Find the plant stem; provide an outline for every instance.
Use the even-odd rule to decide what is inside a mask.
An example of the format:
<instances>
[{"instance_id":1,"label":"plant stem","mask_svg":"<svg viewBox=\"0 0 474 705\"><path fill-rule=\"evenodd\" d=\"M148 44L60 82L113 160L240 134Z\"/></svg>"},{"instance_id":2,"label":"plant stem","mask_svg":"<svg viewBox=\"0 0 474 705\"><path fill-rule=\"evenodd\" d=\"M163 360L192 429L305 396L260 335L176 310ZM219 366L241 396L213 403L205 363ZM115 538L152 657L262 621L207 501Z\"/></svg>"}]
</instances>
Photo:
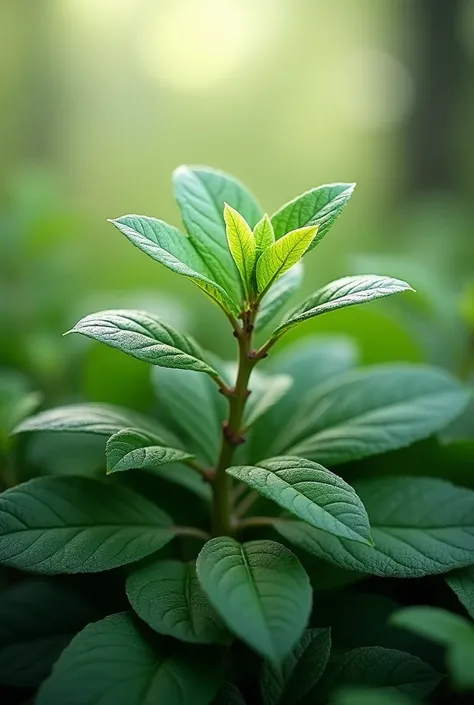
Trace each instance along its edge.
<instances>
[{"instance_id":1,"label":"plant stem","mask_svg":"<svg viewBox=\"0 0 474 705\"><path fill-rule=\"evenodd\" d=\"M249 313L244 320L244 325L235 332L239 346L239 358L237 379L235 387L227 396L229 403L229 412L228 419L223 425L221 448L216 468L215 478L213 484L213 491L212 528L214 535L230 535L232 531L232 480L226 473L226 469L231 466L236 447L245 440L241 436L244 407L249 394L248 383L255 361L250 354L254 314Z\"/></svg>"},{"instance_id":2,"label":"plant stem","mask_svg":"<svg viewBox=\"0 0 474 705\"><path fill-rule=\"evenodd\" d=\"M249 510L259 497L258 492L250 491L238 504L235 509L235 513L236 517L241 517L245 515L248 510Z\"/></svg>"},{"instance_id":3,"label":"plant stem","mask_svg":"<svg viewBox=\"0 0 474 705\"><path fill-rule=\"evenodd\" d=\"M240 531L247 528L255 527L270 526L274 526L277 522L281 523L281 519L276 517L262 516L255 516L240 520L237 525L237 529Z\"/></svg>"}]
</instances>

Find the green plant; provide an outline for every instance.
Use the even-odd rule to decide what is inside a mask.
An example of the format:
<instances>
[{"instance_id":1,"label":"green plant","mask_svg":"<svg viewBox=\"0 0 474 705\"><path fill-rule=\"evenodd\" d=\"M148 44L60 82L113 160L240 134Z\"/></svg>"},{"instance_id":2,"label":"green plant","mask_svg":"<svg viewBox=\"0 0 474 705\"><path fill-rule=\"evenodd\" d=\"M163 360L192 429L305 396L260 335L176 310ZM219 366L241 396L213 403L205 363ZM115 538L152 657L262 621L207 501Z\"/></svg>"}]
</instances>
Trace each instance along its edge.
<instances>
[{"instance_id":1,"label":"green plant","mask_svg":"<svg viewBox=\"0 0 474 705\"><path fill-rule=\"evenodd\" d=\"M107 478L60 476L37 478L6 491L0 498L0 562L9 568L41 574L99 573L119 568L116 586L124 583L129 605L83 628L63 651L48 678L48 659L30 685L40 685L37 705L153 705L199 705L256 702L255 679L259 678L263 705L328 702L360 696L356 691L336 692L340 685L399 690L397 703L429 696L442 678L435 668L411 650L371 644L331 652L331 633L318 617L312 586L325 578L328 585L347 584L368 575L399 579L433 576L474 564L474 492L438 478L381 476L349 484L341 476L357 461L390 453L436 434L462 412L470 396L465 387L448 373L426 365L390 364L354 370L355 352L345 338L311 341L273 356L275 345L290 329L329 311L411 290L407 282L379 275L346 277L321 288L285 316L265 341L255 345L254 338L281 312L302 279L301 258L323 240L353 193L353 184L336 184L314 188L285 205L269 219L241 183L222 173L202 168L179 168L175 173L175 189L187 235L158 219L133 215L111 221L131 242L155 260L193 282L223 310L238 347L238 364L228 364L203 351L194 340L144 311L104 311L84 317L72 330L151 364L159 406L154 418L107 404L82 403L43 411L19 423L16 433L39 431L98 434L106 437ZM77 630L88 619L77 620Z\"/></svg>"}]
</instances>

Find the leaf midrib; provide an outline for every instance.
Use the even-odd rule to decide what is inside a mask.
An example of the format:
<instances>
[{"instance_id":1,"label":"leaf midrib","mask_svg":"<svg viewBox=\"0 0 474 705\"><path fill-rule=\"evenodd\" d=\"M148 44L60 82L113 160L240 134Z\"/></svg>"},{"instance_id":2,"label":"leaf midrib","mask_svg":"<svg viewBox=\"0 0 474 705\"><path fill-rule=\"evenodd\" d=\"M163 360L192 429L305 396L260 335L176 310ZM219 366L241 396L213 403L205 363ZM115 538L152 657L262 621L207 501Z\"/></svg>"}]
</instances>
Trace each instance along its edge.
<instances>
[{"instance_id":1,"label":"leaf midrib","mask_svg":"<svg viewBox=\"0 0 474 705\"><path fill-rule=\"evenodd\" d=\"M240 550L242 561L247 574L251 589L255 597L255 601L258 607L267 635L268 642L271 646L274 656L275 654L275 650L273 642L267 628L266 621L266 616L258 590L257 590L255 581L253 577L251 567L249 562L245 554L244 547L245 546L241 545Z\"/></svg>"}]
</instances>

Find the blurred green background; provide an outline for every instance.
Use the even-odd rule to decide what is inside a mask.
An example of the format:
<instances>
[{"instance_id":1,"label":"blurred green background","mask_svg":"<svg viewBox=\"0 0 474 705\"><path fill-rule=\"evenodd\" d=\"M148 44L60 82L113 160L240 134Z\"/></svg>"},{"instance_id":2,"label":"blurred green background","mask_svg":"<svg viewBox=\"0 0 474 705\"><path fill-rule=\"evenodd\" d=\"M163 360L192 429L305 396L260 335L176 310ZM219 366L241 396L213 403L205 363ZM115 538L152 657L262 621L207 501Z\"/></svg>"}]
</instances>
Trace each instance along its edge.
<instances>
[{"instance_id":1,"label":"blurred green background","mask_svg":"<svg viewBox=\"0 0 474 705\"><path fill-rule=\"evenodd\" d=\"M339 275L371 271L407 278L419 293L361 308L347 309L304 325L286 339L336 331L354 336L360 344L363 363L390 360L433 361L468 376L473 355L474 280L474 1L461 0L0 0L0 367L19 370L44 395L45 405L82 398L145 407L152 399L147 366L101 346L61 335L82 315L101 308L138 307L160 312L164 319L193 333L204 346L224 356L233 355L233 342L222 314L189 283L167 271L132 247L105 219L132 212L156 216L179 226L178 210L172 196L170 172L181 163L207 164L232 173L246 183L269 213L302 191L330 181L357 181L356 195L326 240L306 259L305 293Z\"/></svg>"}]
</instances>

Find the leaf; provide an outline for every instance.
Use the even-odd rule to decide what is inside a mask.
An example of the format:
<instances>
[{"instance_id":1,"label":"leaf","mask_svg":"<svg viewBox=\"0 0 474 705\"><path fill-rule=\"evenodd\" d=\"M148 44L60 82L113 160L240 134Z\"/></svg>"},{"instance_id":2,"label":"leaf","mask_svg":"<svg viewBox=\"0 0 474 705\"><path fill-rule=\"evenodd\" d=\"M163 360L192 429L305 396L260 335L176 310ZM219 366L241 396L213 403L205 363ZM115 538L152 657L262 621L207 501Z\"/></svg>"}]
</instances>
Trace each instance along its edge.
<instances>
[{"instance_id":1,"label":"leaf","mask_svg":"<svg viewBox=\"0 0 474 705\"><path fill-rule=\"evenodd\" d=\"M141 559L162 547L173 538L174 532L170 519L163 511L141 496L123 487L119 487L107 482L84 477L59 476L37 478L4 492L0 497L0 562L8 566L38 573L68 573L105 571Z\"/></svg>"},{"instance_id":2,"label":"leaf","mask_svg":"<svg viewBox=\"0 0 474 705\"><path fill-rule=\"evenodd\" d=\"M215 384L208 376L195 374L184 370L174 370L155 367L152 370L152 382L158 402L158 409L162 419L173 431L187 449L198 456L203 463L213 465L216 461L220 446L222 429L221 425L227 411L225 399L217 391Z\"/></svg>"},{"instance_id":3,"label":"leaf","mask_svg":"<svg viewBox=\"0 0 474 705\"><path fill-rule=\"evenodd\" d=\"M50 673L52 666L75 634L87 624L101 616L99 609L74 591L51 579L31 578L13 585L2 592L0 603L0 683L8 686L33 688L40 684Z\"/></svg>"},{"instance_id":4,"label":"leaf","mask_svg":"<svg viewBox=\"0 0 474 705\"><path fill-rule=\"evenodd\" d=\"M351 540L371 545L370 525L366 510L353 488L336 475L316 463L295 457L278 457L263 461L254 467L244 466L227 468L227 473L276 503L317 529Z\"/></svg>"},{"instance_id":5,"label":"leaf","mask_svg":"<svg viewBox=\"0 0 474 705\"><path fill-rule=\"evenodd\" d=\"M233 259L239 271L247 298L248 298L252 287L252 282L253 274L256 258L256 242L252 230L244 218L234 209L226 203L224 206L224 218L226 225L226 230L228 245Z\"/></svg>"},{"instance_id":6,"label":"leaf","mask_svg":"<svg viewBox=\"0 0 474 705\"><path fill-rule=\"evenodd\" d=\"M109 221L133 244L153 259L159 262L172 271L186 277L204 291L227 311L238 315L239 307L233 297L235 286L228 291L215 280L211 272L189 239L176 228L160 220L146 216L126 215ZM235 294L237 298L237 289Z\"/></svg>"},{"instance_id":7,"label":"leaf","mask_svg":"<svg viewBox=\"0 0 474 705\"><path fill-rule=\"evenodd\" d=\"M30 417L24 421L15 429L15 433L44 431L51 432L61 432L86 433L109 436L127 427L132 427L151 432L162 438L163 442L173 440L171 434L164 429L152 419L133 411L109 404L99 403L84 403L67 405L47 410Z\"/></svg>"},{"instance_id":8,"label":"leaf","mask_svg":"<svg viewBox=\"0 0 474 705\"><path fill-rule=\"evenodd\" d=\"M208 705L217 691L221 676L221 667L216 655L208 651L192 650L188 647L142 631L131 616L125 613L112 615L85 628L65 650L54 667L52 675L40 688L36 705L121 705L154 705L161 703L168 705Z\"/></svg>"},{"instance_id":9,"label":"leaf","mask_svg":"<svg viewBox=\"0 0 474 705\"><path fill-rule=\"evenodd\" d=\"M447 647L447 659L448 668L457 687L461 689L469 689L474 687L474 675L472 667L474 660L474 625L465 618L458 615L439 608L423 606L405 608L392 615L391 621L394 625Z\"/></svg>"},{"instance_id":10,"label":"leaf","mask_svg":"<svg viewBox=\"0 0 474 705\"><path fill-rule=\"evenodd\" d=\"M120 431L109 438L106 445L107 474L135 469L153 470L165 464L183 461L192 458L193 456L181 450L160 445L160 439L152 434L132 428L128 428Z\"/></svg>"},{"instance_id":11,"label":"leaf","mask_svg":"<svg viewBox=\"0 0 474 705\"><path fill-rule=\"evenodd\" d=\"M412 606L401 609L390 617L390 624L406 630L444 646L453 645L466 638L471 638L474 645L474 626L464 617L440 608L428 606Z\"/></svg>"},{"instance_id":12,"label":"leaf","mask_svg":"<svg viewBox=\"0 0 474 705\"><path fill-rule=\"evenodd\" d=\"M294 266L299 261L306 251L315 237L317 232L317 226L311 226L309 227L291 231L282 237L264 251L258 260L256 268L256 275L258 292L262 295L270 288L275 281Z\"/></svg>"},{"instance_id":13,"label":"leaf","mask_svg":"<svg viewBox=\"0 0 474 705\"><path fill-rule=\"evenodd\" d=\"M296 557L286 548L272 541L253 541L241 544L229 537L218 537L207 542L199 554L196 565L198 578L211 603L232 632L271 661L279 661L289 652L300 637L308 620L311 608L311 590L308 577Z\"/></svg>"},{"instance_id":14,"label":"leaf","mask_svg":"<svg viewBox=\"0 0 474 705\"><path fill-rule=\"evenodd\" d=\"M352 372L307 395L279 440L277 453L297 455L331 466L403 447L432 434L444 427L463 410L469 399L469 391L452 376L441 370L427 366L404 364L384 364Z\"/></svg>"},{"instance_id":15,"label":"leaf","mask_svg":"<svg viewBox=\"0 0 474 705\"><path fill-rule=\"evenodd\" d=\"M167 368L183 369L198 372L203 372L214 378L218 378L218 373L204 361L203 353L197 344L193 339L178 332L152 315L142 311L126 310L114 310L100 312L86 316L76 324L70 333L79 333L109 346L120 350L138 359L151 364Z\"/></svg>"},{"instance_id":16,"label":"leaf","mask_svg":"<svg viewBox=\"0 0 474 705\"><path fill-rule=\"evenodd\" d=\"M261 682L262 697L264 705L299 705L317 683L325 670L329 657L331 646L330 629L308 629L303 635L299 643L281 664L272 664L265 662L262 669Z\"/></svg>"},{"instance_id":17,"label":"leaf","mask_svg":"<svg viewBox=\"0 0 474 705\"><path fill-rule=\"evenodd\" d=\"M470 566L468 567L451 573L446 576L446 581L449 586L454 592L472 619L474 619L474 566Z\"/></svg>"},{"instance_id":18,"label":"leaf","mask_svg":"<svg viewBox=\"0 0 474 705\"><path fill-rule=\"evenodd\" d=\"M134 610L148 625L161 634L168 635L187 642L198 643L228 643L231 639L220 618L214 611L200 585L196 575L195 562L184 563L172 560L162 561L158 560L134 571L128 576L126 584L127 596Z\"/></svg>"},{"instance_id":19,"label":"leaf","mask_svg":"<svg viewBox=\"0 0 474 705\"><path fill-rule=\"evenodd\" d=\"M428 664L416 656L402 651L375 646L357 648L345 653L338 661L330 666L320 683L321 693L327 694L333 690L335 686L370 686L376 688L383 688L385 693L399 693L422 698L432 692L441 679L439 674Z\"/></svg>"},{"instance_id":20,"label":"leaf","mask_svg":"<svg viewBox=\"0 0 474 705\"><path fill-rule=\"evenodd\" d=\"M292 385L292 378L288 375L269 375L255 370L252 375L250 385L251 393L245 409L245 427L249 428L284 396L288 392Z\"/></svg>"},{"instance_id":21,"label":"leaf","mask_svg":"<svg viewBox=\"0 0 474 705\"><path fill-rule=\"evenodd\" d=\"M237 687L232 683L224 682L219 691L212 705L246 705L242 695Z\"/></svg>"},{"instance_id":22,"label":"leaf","mask_svg":"<svg viewBox=\"0 0 474 705\"><path fill-rule=\"evenodd\" d=\"M272 224L269 216L265 213L261 219L254 228L253 233L255 239L257 254L258 256L275 242L275 237Z\"/></svg>"},{"instance_id":23,"label":"leaf","mask_svg":"<svg viewBox=\"0 0 474 705\"><path fill-rule=\"evenodd\" d=\"M289 421L295 414L299 406L304 404L305 397L310 394L322 383L353 368L357 360L357 351L351 339L341 336L315 336L296 343L270 359L266 368L271 373L290 375L292 379L292 386L282 398L266 413L265 418L256 424L250 442L252 451L251 456L257 460L278 454L279 437Z\"/></svg>"},{"instance_id":24,"label":"leaf","mask_svg":"<svg viewBox=\"0 0 474 705\"><path fill-rule=\"evenodd\" d=\"M157 467L148 473L154 476L160 481L156 488L158 504L163 492L163 480L173 483L188 490L207 502L211 501L212 493L210 485L204 480L203 476L197 473L196 470L181 463L171 463ZM170 500L169 493L169 487L166 491L167 507ZM188 523L190 511L188 507L185 518ZM147 497L147 491L143 492ZM184 499L189 501L189 497ZM173 512L169 513L174 516ZM132 475L136 476L136 472ZM181 500L180 504L184 504ZM138 485L141 485L139 480Z\"/></svg>"},{"instance_id":25,"label":"leaf","mask_svg":"<svg viewBox=\"0 0 474 705\"><path fill-rule=\"evenodd\" d=\"M272 286L263 297L259 307L255 325L256 332L259 332L267 326L280 312L286 305L288 301L296 290L300 287L303 280L303 266L302 261L298 262L280 277Z\"/></svg>"},{"instance_id":26,"label":"leaf","mask_svg":"<svg viewBox=\"0 0 474 705\"><path fill-rule=\"evenodd\" d=\"M336 691L336 696L331 700L331 705L417 705L417 701L399 692L390 690L358 687L345 687Z\"/></svg>"},{"instance_id":27,"label":"leaf","mask_svg":"<svg viewBox=\"0 0 474 705\"><path fill-rule=\"evenodd\" d=\"M360 571L384 577L404 578L440 574L472 564L474 560L474 492L457 487L446 481L428 478L416 478L384 477L357 482L355 488L367 510L375 544L373 548L335 537L300 522L282 521L275 523L276 530L289 541L309 552L342 568Z\"/></svg>"},{"instance_id":28,"label":"leaf","mask_svg":"<svg viewBox=\"0 0 474 705\"><path fill-rule=\"evenodd\" d=\"M323 185L307 191L281 207L271 218L276 238L280 238L290 231L298 228L315 225L319 226L317 236L310 245L309 250L313 249L325 236L336 220L352 195L355 187L354 183L334 183L336 184Z\"/></svg>"},{"instance_id":29,"label":"leaf","mask_svg":"<svg viewBox=\"0 0 474 705\"><path fill-rule=\"evenodd\" d=\"M225 288L236 301L240 301L240 284L239 277L228 248L223 217L224 204L227 203L240 213L252 229L262 215L262 210L254 198L240 182L227 174L210 168L190 166L180 166L173 174L173 180L175 196L181 211L182 219L193 245L203 259L216 282Z\"/></svg>"},{"instance_id":30,"label":"leaf","mask_svg":"<svg viewBox=\"0 0 474 705\"><path fill-rule=\"evenodd\" d=\"M272 337L278 337L295 325L327 312L345 307L364 303L405 291L413 291L412 287L405 282L394 278L375 275L365 275L361 276L350 276L334 281L318 290L307 299L288 315L280 326L273 332Z\"/></svg>"}]
</instances>

